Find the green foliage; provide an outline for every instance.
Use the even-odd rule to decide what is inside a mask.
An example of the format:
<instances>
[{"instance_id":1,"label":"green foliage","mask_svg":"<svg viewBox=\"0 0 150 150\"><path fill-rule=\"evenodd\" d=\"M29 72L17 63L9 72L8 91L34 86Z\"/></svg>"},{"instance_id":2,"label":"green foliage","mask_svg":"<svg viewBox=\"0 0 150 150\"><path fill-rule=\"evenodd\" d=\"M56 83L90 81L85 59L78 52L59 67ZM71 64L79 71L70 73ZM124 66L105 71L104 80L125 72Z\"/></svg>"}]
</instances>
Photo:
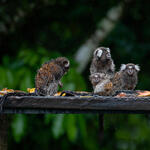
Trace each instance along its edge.
<instances>
[{"instance_id":1,"label":"green foliage","mask_svg":"<svg viewBox=\"0 0 150 150\"><path fill-rule=\"evenodd\" d=\"M89 71L87 67L83 74L80 74L76 71L77 65L73 58L76 51L95 31L98 26L100 21L106 14L107 10L118 4L120 1L109 0L105 1L94 0L94 1L86 0L73 1L61 0L48 0L30 1L26 0L16 1L1 0L0 4L0 47L1 51L0 60L0 89L7 87L8 88L23 90L34 87L34 80L37 69L45 62L53 58L60 56L66 56L71 61L71 67L68 73L63 77L62 82L64 86L60 90L76 90L91 91L91 86L88 81ZM104 120L105 130L103 144L98 140L99 128L97 115L89 115L91 114L81 115L48 114L46 115L14 115L11 126L9 144L9 149L13 150L20 149L26 150L29 149L42 149L46 150L51 149L76 149L97 150L101 148L102 150L113 149L125 150L127 149L138 150L150 148L149 139L150 130L149 128L150 120L148 115L105 115ZM112 51L112 56L115 62L118 71L121 63L125 63L132 62L141 65L141 71L139 75L139 83L136 89L149 89L150 82L149 77L150 70L148 69L150 65L149 56L150 58L150 48L149 39L150 35L149 2L139 0L130 2L125 9L122 17L115 28L100 45L108 46Z\"/></svg>"},{"instance_id":2,"label":"green foliage","mask_svg":"<svg viewBox=\"0 0 150 150\"><path fill-rule=\"evenodd\" d=\"M72 115L69 115L65 116L65 119L64 124L67 132L67 136L68 138L71 142L75 142L77 135L76 119L73 115Z\"/></svg>"},{"instance_id":3,"label":"green foliage","mask_svg":"<svg viewBox=\"0 0 150 150\"><path fill-rule=\"evenodd\" d=\"M11 126L12 128L12 134L16 142L19 143L23 136L25 136L26 124L26 116L24 115L18 114L20 115L16 115L13 117L13 121Z\"/></svg>"},{"instance_id":4,"label":"green foliage","mask_svg":"<svg viewBox=\"0 0 150 150\"><path fill-rule=\"evenodd\" d=\"M55 139L57 139L64 133L63 126L64 115L62 114L60 114L56 116L55 117L53 120L52 128L52 132L54 136Z\"/></svg>"}]
</instances>

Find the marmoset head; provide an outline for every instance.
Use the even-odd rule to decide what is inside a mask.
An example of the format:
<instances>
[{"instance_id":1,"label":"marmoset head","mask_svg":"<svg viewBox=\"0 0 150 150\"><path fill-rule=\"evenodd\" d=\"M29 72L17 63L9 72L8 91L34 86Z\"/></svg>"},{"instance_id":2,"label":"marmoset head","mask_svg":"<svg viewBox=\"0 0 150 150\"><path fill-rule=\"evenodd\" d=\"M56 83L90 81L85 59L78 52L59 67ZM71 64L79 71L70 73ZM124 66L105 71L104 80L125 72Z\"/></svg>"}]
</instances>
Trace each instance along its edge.
<instances>
[{"instance_id":1,"label":"marmoset head","mask_svg":"<svg viewBox=\"0 0 150 150\"><path fill-rule=\"evenodd\" d=\"M133 76L138 75L136 74L140 71L140 67L137 65L130 63L126 64L122 64L120 70L124 75Z\"/></svg>"},{"instance_id":2,"label":"marmoset head","mask_svg":"<svg viewBox=\"0 0 150 150\"><path fill-rule=\"evenodd\" d=\"M60 66L60 68L61 66L65 74L67 72L70 66L70 63L68 59L64 57L59 57L55 59L56 64Z\"/></svg>"},{"instance_id":3,"label":"marmoset head","mask_svg":"<svg viewBox=\"0 0 150 150\"><path fill-rule=\"evenodd\" d=\"M100 61L105 62L111 59L110 49L108 48L102 47L97 48L94 52L94 57L98 60L102 60Z\"/></svg>"},{"instance_id":4,"label":"marmoset head","mask_svg":"<svg viewBox=\"0 0 150 150\"><path fill-rule=\"evenodd\" d=\"M106 78L107 78L106 74L102 73L93 73L95 74L91 74L89 77L89 81L90 80L93 86L95 86L100 82Z\"/></svg>"}]
</instances>

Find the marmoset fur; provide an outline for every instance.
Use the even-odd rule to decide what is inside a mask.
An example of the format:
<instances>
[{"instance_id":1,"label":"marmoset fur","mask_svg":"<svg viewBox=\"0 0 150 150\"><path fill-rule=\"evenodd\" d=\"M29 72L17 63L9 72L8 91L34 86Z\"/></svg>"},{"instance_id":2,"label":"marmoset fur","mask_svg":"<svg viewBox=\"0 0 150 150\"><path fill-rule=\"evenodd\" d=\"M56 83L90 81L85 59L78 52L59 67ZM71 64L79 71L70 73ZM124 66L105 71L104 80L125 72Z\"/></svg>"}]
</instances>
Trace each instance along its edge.
<instances>
[{"instance_id":1,"label":"marmoset fur","mask_svg":"<svg viewBox=\"0 0 150 150\"><path fill-rule=\"evenodd\" d=\"M109 75L102 73L94 73L90 75L89 78L90 82L92 83L93 89L94 89L97 84L104 81L104 80L109 79Z\"/></svg>"},{"instance_id":2,"label":"marmoset fur","mask_svg":"<svg viewBox=\"0 0 150 150\"><path fill-rule=\"evenodd\" d=\"M67 73L68 70L70 66L70 63L68 59L64 57L59 57L55 59L50 60L52 61L47 62L44 64L42 66L37 72L36 78L35 79L35 83L36 91L37 95L46 95L53 96L56 92L57 94L58 86L58 85L62 86L61 79L65 73Z\"/></svg>"},{"instance_id":3,"label":"marmoset fur","mask_svg":"<svg viewBox=\"0 0 150 150\"><path fill-rule=\"evenodd\" d=\"M93 56L92 62L90 68L90 72L91 74L89 78L93 87L94 93L101 95L107 95L109 94L109 90L112 86L112 84L110 84L112 78L113 78L115 70L115 66L113 61L111 57L110 50L109 48L101 47L99 47L94 51Z\"/></svg>"},{"instance_id":4,"label":"marmoset fur","mask_svg":"<svg viewBox=\"0 0 150 150\"><path fill-rule=\"evenodd\" d=\"M89 78L93 86L94 93L99 95L103 95L104 96L109 95L109 92L112 87L112 85L109 75L107 77L107 74L101 73L95 73L91 75L90 76Z\"/></svg>"},{"instance_id":5,"label":"marmoset fur","mask_svg":"<svg viewBox=\"0 0 150 150\"><path fill-rule=\"evenodd\" d=\"M94 51L93 56L92 62L90 68L90 74L97 73L103 73L113 75L115 70L115 66L113 61L111 57L110 50L109 48L101 47L98 48Z\"/></svg>"},{"instance_id":6,"label":"marmoset fur","mask_svg":"<svg viewBox=\"0 0 150 150\"><path fill-rule=\"evenodd\" d=\"M119 72L121 80L122 88L122 90L134 90L137 84L138 80L138 72L140 71L140 67L139 66L132 63L127 63L129 64L122 64Z\"/></svg>"},{"instance_id":7,"label":"marmoset fur","mask_svg":"<svg viewBox=\"0 0 150 150\"><path fill-rule=\"evenodd\" d=\"M134 90L137 84L138 80L138 72L140 71L140 67L137 65L130 63L128 64L122 64L119 72L116 72L113 78L112 79L106 78L108 77L104 78L105 77L101 78L104 79L98 83L94 88L94 93L101 95L105 95L105 96L109 95L113 95L117 92L115 91L124 90ZM94 80L98 80L100 79L96 76Z\"/></svg>"}]
</instances>

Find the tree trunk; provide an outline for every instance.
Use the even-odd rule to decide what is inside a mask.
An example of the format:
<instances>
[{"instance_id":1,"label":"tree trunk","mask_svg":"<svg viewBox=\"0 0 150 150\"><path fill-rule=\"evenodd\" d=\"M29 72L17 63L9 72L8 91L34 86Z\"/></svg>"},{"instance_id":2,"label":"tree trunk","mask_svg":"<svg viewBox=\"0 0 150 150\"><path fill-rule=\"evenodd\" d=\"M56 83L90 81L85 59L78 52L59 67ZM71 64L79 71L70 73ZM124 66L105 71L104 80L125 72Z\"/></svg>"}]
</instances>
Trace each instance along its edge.
<instances>
[{"instance_id":1,"label":"tree trunk","mask_svg":"<svg viewBox=\"0 0 150 150\"><path fill-rule=\"evenodd\" d=\"M7 150L8 135L8 123L9 125L8 120L8 115L4 114L0 114L0 150Z\"/></svg>"}]
</instances>

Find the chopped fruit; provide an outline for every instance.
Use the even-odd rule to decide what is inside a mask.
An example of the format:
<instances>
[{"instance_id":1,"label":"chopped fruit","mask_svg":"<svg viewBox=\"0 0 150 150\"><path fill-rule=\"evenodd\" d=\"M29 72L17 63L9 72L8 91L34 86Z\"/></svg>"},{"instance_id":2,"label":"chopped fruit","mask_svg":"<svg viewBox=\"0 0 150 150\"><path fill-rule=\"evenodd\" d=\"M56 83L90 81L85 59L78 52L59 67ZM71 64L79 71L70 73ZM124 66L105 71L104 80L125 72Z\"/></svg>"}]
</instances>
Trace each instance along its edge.
<instances>
[{"instance_id":1,"label":"chopped fruit","mask_svg":"<svg viewBox=\"0 0 150 150\"><path fill-rule=\"evenodd\" d=\"M66 93L63 93L62 96L66 96Z\"/></svg>"},{"instance_id":2,"label":"chopped fruit","mask_svg":"<svg viewBox=\"0 0 150 150\"><path fill-rule=\"evenodd\" d=\"M0 91L0 95L2 95L2 96L8 93L9 92L4 91Z\"/></svg>"},{"instance_id":3,"label":"chopped fruit","mask_svg":"<svg viewBox=\"0 0 150 150\"><path fill-rule=\"evenodd\" d=\"M14 92L14 90L13 89L9 89L5 88L0 91L0 95L2 95L2 96L8 93Z\"/></svg>"},{"instance_id":4,"label":"chopped fruit","mask_svg":"<svg viewBox=\"0 0 150 150\"><path fill-rule=\"evenodd\" d=\"M61 94L61 92L57 92L54 96L60 96Z\"/></svg>"},{"instance_id":5,"label":"chopped fruit","mask_svg":"<svg viewBox=\"0 0 150 150\"><path fill-rule=\"evenodd\" d=\"M14 92L14 90L12 89L3 88L2 91L10 92Z\"/></svg>"},{"instance_id":6,"label":"chopped fruit","mask_svg":"<svg viewBox=\"0 0 150 150\"><path fill-rule=\"evenodd\" d=\"M120 92L122 93L120 93L115 97L126 97L126 93Z\"/></svg>"},{"instance_id":7,"label":"chopped fruit","mask_svg":"<svg viewBox=\"0 0 150 150\"><path fill-rule=\"evenodd\" d=\"M30 93L34 93L35 92L35 88L27 88L27 92Z\"/></svg>"},{"instance_id":8,"label":"chopped fruit","mask_svg":"<svg viewBox=\"0 0 150 150\"><path fill-rule=\"evenodd\" d=\"M145 97L150 96L150 91L146 91L142 92L138 92L139 96L138 94L138 97Z\"/></svg>"}]
</instances>

